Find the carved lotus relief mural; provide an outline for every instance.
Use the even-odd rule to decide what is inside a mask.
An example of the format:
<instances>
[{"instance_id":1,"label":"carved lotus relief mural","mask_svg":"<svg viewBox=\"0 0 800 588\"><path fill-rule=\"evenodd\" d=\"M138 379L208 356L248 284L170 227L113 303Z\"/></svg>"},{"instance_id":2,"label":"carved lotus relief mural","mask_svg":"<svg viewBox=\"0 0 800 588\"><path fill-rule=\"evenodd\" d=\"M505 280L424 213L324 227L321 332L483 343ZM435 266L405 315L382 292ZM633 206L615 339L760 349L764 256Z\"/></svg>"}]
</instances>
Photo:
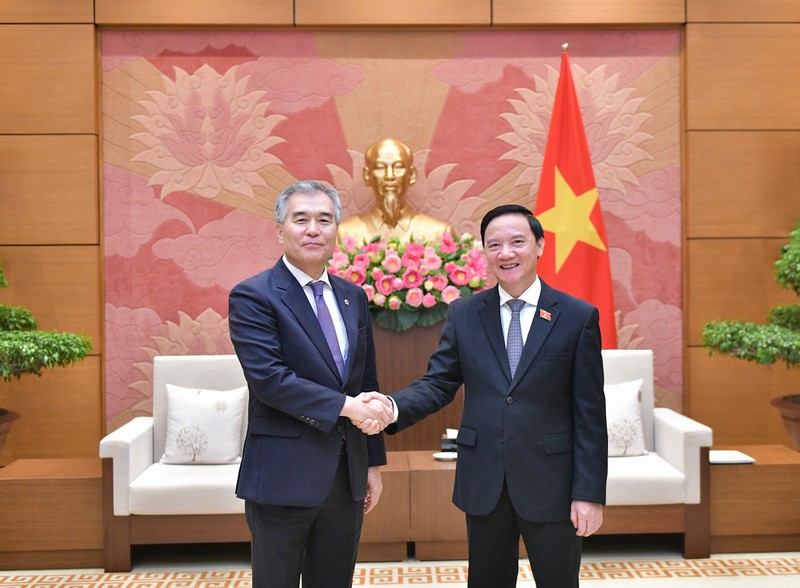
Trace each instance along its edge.
<instances>
[{"instance_id":1,"label":"carved lotus relief mural","mask_svg":"<svg viewBox=\"0 0 800 588\"><path fill-rule=\"evenodd\" d=\"M317 178L333 183L341 193L346 217L371 210L374 196L363 180L364 150L373 142L390 136L411 146L419 177L408 193L408 207L449 222L457 231L477 234L480 217L497 203L518 202L534 208L557 80L561 43L567 38L609 241L619 345L655 349L657 398L664 405L679 404L683 385L681 368L679 31L409 31L405 32L241 31L104 31L102 38L104 243L106 308L107 420L112 428L151 409L152 357L158 354L233 353L227 329L227 293L235 283L273 264L280 256L271 209L280 190L297 179Z\"/></svg>"}]
</instances>

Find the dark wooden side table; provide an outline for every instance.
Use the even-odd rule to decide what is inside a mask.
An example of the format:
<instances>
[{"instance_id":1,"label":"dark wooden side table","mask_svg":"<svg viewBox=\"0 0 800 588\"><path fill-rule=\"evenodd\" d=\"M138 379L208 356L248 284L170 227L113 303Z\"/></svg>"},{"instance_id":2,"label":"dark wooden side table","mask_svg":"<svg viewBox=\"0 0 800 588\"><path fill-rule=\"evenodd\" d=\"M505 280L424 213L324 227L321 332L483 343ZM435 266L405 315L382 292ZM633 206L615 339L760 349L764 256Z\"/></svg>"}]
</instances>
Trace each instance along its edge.
<instances>
[{"instance_id":1,"label":"dark wooden side table","mask_svg":"<svg viewBox=\"0 0 800 588\"><path fill-rule=\"evenodd\" d=\"M774 552L800 550L800 452L781 445L752 445L753 446L717 447L713 449L736 449L756 459L754 464L715 464L711 466L710 481L711 509L711 553Z\"/></svg>"}]
</instances>

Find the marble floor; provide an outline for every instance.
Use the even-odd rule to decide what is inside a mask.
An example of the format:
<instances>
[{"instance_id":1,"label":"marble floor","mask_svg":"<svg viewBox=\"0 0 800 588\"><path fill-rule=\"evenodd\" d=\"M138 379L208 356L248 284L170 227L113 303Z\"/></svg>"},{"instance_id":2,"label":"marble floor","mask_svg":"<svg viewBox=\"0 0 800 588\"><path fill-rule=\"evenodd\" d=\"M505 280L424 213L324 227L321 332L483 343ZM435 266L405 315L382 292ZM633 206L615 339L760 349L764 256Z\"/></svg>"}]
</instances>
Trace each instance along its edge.
<instances>
[{"instance_id":1,"label":"marble floor","mask_svg":"<svg viewBox=\"0 0 800 588\"><path fill-rule=\"evenodd\" d=\"M643 588L733 587L740 588L797 588L800 584L800 552L739 554L715 554L709 559L687 560L681 556L679 536L599 536L586 541L580 584L590 588L630 587ZM134 568L130 574L106 574L101 570L41 570L0 572L0 588L245 588L250 586L249 553L247 544L168 546L138 547L134 553ZM363 587L393 586L466 587L467 566L465 561L416 561L412 559L404 562L364 563L357 566L353 585ZM518 586L535 588L533 576L526 560L521 559Z\"/></svg>"}]
</instances>

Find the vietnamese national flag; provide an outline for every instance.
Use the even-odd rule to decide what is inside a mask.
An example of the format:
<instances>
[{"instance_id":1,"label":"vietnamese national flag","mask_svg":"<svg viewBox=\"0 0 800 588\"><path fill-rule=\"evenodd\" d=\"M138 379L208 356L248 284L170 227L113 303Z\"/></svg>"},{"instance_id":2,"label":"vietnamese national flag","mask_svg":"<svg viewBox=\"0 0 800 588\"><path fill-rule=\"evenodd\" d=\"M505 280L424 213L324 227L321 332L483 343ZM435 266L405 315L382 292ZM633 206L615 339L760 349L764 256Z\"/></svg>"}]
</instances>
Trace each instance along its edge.
<instances>
[{"instance_id":1,"label":"vietnamese national flag","mask_svg":"<svg viewBox=\"0 0 800 588\"><path fill-rule=\"evenodd\" d=\"M552 286L591 303L599 309L603 348L617 348L617 342L607 237L579 105L576 94L566 46L562 54L560 75L556 93L534 214L541 222L545 231L545 246L543 255L538 263L537 272L543 280Z\"/></svg>"}]
</instances>

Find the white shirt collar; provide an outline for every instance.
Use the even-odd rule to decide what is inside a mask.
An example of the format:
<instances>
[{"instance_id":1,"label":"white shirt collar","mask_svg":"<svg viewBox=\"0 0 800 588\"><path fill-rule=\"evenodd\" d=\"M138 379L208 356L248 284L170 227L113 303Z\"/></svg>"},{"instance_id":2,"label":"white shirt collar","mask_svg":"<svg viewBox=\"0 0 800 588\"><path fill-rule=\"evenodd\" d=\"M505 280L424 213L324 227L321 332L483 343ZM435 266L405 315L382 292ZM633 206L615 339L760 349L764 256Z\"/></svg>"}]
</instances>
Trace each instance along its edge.
<instances>
[{"instance_id":1,"label":"white shirt collar","mask_svg":"<svg viewBox=\"0 0 800 588\"><path fill-rule=\"evenodd\" d=\"M321 281L331 286L328 272L323 269L322 275L316 278L312 277L289 262L285 255L281 258L290 272L300 284L300 285L305 287L307 285L311 282L317 281Z\"/></svg>"},{"instance_id":2,"label":"white shirt collar","mask_svg":"<svg viewBox=\"0 0 800 588\"><path fill-rule=\"evenodd\" d=\"M526 301L526 304L534 307L538 306L538 302L541 294L541 282L537 276L531 286L517 298ZM513 298L512 296L505 291L502 287L498 285L500 304L501 308L507 301Z\"/></svg>"}]
</instances>

